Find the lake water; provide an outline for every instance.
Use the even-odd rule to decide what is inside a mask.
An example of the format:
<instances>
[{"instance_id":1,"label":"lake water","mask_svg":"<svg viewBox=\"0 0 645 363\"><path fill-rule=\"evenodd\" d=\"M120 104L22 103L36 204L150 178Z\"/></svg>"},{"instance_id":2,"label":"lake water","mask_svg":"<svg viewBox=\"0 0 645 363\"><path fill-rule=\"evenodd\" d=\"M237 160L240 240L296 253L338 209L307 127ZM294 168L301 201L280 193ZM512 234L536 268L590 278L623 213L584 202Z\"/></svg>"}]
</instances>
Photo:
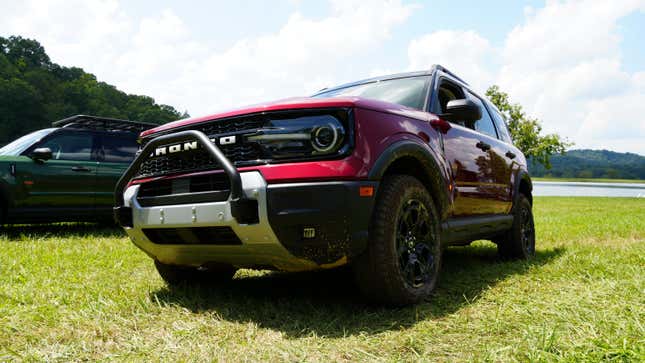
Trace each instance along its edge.
<instances>
[{"instance_id":1,"label":"lake water","mask_svg":"<svg viewBox=\"0 0 645 363\"><path fill-rule=\"evenodd\" d=\"M614 197L636 197L645 198L645 184L637 183L607 183L585 182L559 182L533 181L533 195L538 196L591 196Z\"/></svg>"}]
</instances>

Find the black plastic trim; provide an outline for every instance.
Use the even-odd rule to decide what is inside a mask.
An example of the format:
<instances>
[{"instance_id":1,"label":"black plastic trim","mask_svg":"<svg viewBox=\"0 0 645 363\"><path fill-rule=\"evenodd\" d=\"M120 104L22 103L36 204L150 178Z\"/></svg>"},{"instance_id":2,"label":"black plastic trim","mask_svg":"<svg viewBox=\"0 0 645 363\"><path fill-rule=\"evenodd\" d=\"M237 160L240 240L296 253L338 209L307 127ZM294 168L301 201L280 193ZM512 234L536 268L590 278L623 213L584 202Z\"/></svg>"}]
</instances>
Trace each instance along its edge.
<instances>
[{"instance_id":1,"label":"black plastic trim","mask_svg":"<svg viewBox=\"0 0 645 363\"><path fill-rule=\"evenodd\" d=\"M515 185L512 187L514 188L513 193L513 208L517 204L520 193L520 186L522 181L527 182L529 187L529 191L532 195L532 181L529 174L526 170L521 169L517 172ZM529 200L532 205L532 196Z\"/></svg>"},{"instance_id":2,"label":"black plastic trim","mask_svg":"<svg viewBox=\"0 0 645 363\"><path fill-rule=\"evenodd\" d=\"M155 148L166 143L180 142L190 140L195 140L202 145L202 146L226 173L230 182L230 195L229 199L231 206L231 211L234 218L240 222L244 219L248 223L249 216L244 215L249 209L249 203L243 192L241 178L239 173L218 147L212 143L208 137L202 132L194 130L188 130L160 136L149 141L142 150L119 180L115 188L115 219L118 223L119 221L116 209L124 206L124 199L123 194L128 183L136 174L142 164L152 153Z\"/></svg>"},{"instance_id":3,"label":"black plastic trim","mask_svg":"<svg viewBox=\"0 0 645 363\"><path fill-rule=\"evenodd\" d=\"M492 237L496 235L500 232L511 228L513 221L513 215L487 215L481 216L454 218L448 220L442 224L442 229L441 240L444 245L456 245L470 242L477 239Z\"/></svg>"},{"instance_id":4,"label":"black plastic trim","mask_svg":"<svg viewBox=\"0 0 645 363\"><path fill-rule=\"evenodd\" d=\"M123 227L133 227L133 218L132 209L129 207L122 206L114 208L114 213L115 219L118 224Z\"/></svg>"},{"instance_id":5,"label":"black plastic trim","mask_svg":"<svg viewBox=\"0 0 645 363\"><path fill-rule=\"evenodd\" d=\"M368 178L371 180L381 180L391 165L398 160L405 157L411 157L420 162L423 166L423 171L433 185L425 185L432 194L434 200L441 213L442 220L446 218L450 204L450 200L446 183L447 177L441 170L438 164L435 160L429 147L409 140L402 140L394 143L384 150L371 169Z\"/></svg>"},{"instance_id":6,"label":"black plastic trim","mask_svg":"<svg viewBox=\"0 0 645 363\"><path fill-rule=\"evenodd\" d=\"M349 260L365 251L368 241L368 230L379 182L371 181L338 181L333 182L295 183L269 185L267 189L267 204L269 221L274 232L283 246L293 255L313 261L319 264L330 264L345 258ZM373 194L369 196L360 196L360 187L373 187ZM303 235L303 228L316 228L315 236L308 238Z\"/></svg>"},{"instance_id":7,"label":"black plastic trim","mask_svg":"<svg viewBox=\"0 0 645 363\"><path fill-rule=\"evenodd\" d=\"M159 196L137 197L137 202L143 207L184 204L201 203L219 201L223 201L227 200L229 194L229 190L217 190L219 191L197 192L165 195Z\"/></svg>"}]
</instances>

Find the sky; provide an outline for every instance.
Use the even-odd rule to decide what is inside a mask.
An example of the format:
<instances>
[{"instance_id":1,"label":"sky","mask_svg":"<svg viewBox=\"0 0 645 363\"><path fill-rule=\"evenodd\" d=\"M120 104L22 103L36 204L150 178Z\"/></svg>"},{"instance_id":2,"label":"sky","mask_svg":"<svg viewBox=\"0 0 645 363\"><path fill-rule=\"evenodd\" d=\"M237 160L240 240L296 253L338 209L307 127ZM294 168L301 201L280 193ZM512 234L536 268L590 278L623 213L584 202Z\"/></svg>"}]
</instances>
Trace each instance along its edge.
<instances>
[{"instance_id":1,"label":"sky","mask_svg":"<svg viewBox=\"0 0 645 363\"><path fill-rule=\"evenodd\" d=\"M194 116L285 97L309 95L322 88L374 76L428 68L435 63L441 64L460 76L482 94L491 84L496 84L524 107L528 115L540 119L546 133L558 133L576 144L573 148L592 148L645 154L645 0L490 1L403 1L341 0L318 1L294 0L251 1L105 0L0 0L0 36L19 35L40 41L54 62L67 66L77 66L128 93L144 94Z\"/></svg>"}]
</instances>

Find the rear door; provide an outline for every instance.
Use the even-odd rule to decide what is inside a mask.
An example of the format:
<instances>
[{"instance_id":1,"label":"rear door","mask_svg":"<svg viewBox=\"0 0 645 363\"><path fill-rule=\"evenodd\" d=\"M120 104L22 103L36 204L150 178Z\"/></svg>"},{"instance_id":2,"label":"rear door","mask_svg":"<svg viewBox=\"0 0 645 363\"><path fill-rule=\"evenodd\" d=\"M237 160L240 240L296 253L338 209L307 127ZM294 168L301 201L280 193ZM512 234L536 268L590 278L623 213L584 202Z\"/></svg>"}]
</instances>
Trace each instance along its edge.
<instances>
[{"instance_id":1,"label":"rear door","mask_svg":"<svg viewBox=\"0 0 645 363\"><path fill-rule=\"evenodd\" d=\"M505 154L508 148L506 144L500 140L500 134L487 107L485 105L485 101L472 92L468 91L470 99L479 105L482 113L482 117L474 123L473 128L480 134L478 140L489 150L485 151L489 154L491 178L488 182L487 187L488 191L491 195L491 213L498 214L510 212L511 200L511 190L510 186L511 176L510 172L511 170L510 159Z\"/></svg>"},{"instance_id":2,"label":"rear door","mask_svg":"<svg viewBox=\"0 0 645 363\"><path fill-rule=\"evenodd\" d=\"M127 132L100 132L98 152L99 165L97 174L96 193L95 203L99 213L111 215L112 208L114 204L114 191L116 184L127 168L133 160L138 149L137 138L138 134Z\"/></svg>"},{"instance_id":3,"label":"rear door","mask_svg":"<svg viewBox=\"0 0 645 363\"><path fill-rule=\"evenodd\" d=\"M520 166L517 161L520 156L520 151L514 146L504 118L497 108L487 100L485 103L495 124L498 136L498 140L495 145L495 150L500 159L499 163L499 167L501 171L501 183L505 184L503 195L504 200L507 202L507 208L509 213L512 206L513 188L515 182L514 177L518 173Z\"/></svg>"},{"instance_id":4,"label":"rear door","mask_svg":"<svg viewBox=\"0 0 645 363\"><path fill-rule=\"evenodd\" d=\"M86 216L93 213L94 207L94 191L96 179L97 163L94 150L96 142L94 135L90 131L68 130L61 130L50 135L31 148L48 148L52 150L52 159L41 162L33 162L22 176L27 196L23 203L24 207L46 213L67 213L74 216Z\"/></svg>"}]
</instances>

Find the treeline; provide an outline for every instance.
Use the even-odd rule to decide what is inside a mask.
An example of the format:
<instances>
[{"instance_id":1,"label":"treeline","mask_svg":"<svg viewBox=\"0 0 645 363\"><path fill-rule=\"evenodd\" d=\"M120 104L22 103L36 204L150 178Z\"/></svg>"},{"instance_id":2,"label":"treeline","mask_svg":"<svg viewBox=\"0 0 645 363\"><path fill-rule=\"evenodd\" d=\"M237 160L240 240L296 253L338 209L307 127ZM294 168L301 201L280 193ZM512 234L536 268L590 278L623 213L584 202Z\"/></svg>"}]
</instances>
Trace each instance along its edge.
<instances>
[{"instance_id":1,"label":"treeline","mask_svg":"<svg viewBox=\"0 0 645 363\"><path fill-rule=\"evenodd\" d=\"M543 177L584 178L636 179L645 179L645 157L637 154L629 153L621 153L604 150L571 150L562 155L555 155L551 156L552 169L548 170L538 163L529 162L529 168L532 176Z\"/></svg>"},{"instance_id":2,"label":"treeline","mask_svg":"<svg viewBox=\"0 0 645 363\"><path fill-rule=\"evenodd\" d=\"M65 67L51 62L43 47L37 41L15 36L6 38L0 37L0 146L29 132L50 126L52 121L78 114L85 114L157 123L163 123L188 116L179 112L170 106L157 104L152 97L137 95L129 95L106 83L97 81L96 77L76 67Z\"/></svg>"}]
</instances>

